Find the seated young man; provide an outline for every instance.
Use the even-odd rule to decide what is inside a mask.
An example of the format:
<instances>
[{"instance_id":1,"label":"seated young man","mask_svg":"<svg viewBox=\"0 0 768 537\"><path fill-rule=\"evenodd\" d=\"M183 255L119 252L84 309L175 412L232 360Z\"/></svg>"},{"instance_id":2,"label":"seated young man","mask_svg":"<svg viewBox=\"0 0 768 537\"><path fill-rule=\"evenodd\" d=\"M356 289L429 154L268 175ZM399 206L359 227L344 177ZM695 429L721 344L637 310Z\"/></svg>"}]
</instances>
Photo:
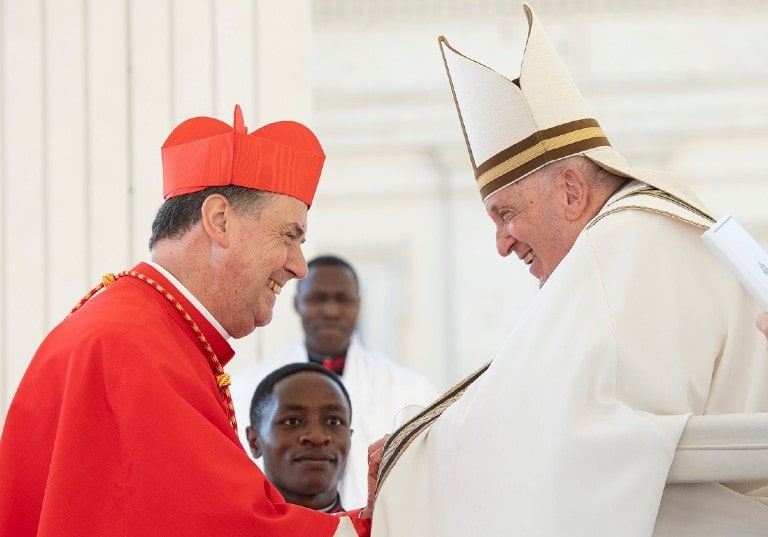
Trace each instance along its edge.
<instances>
[{"instance_id":1,"label":"seated young man","mask_svg":"<svg viewBox=\"0 0 768 537\"><path fill-rule=\"evenodd\" d=\"M343 511L338 492L338 484L344 472L351 443L351 403L347 391L338 375L314 362L289 363L273 371L260 382L253 395L250 411L250 425L246 429L247 439L254 458L263 457L263 469L266 476L280 492L287 502L330 513Z\"/></svg>"}]
</instances>

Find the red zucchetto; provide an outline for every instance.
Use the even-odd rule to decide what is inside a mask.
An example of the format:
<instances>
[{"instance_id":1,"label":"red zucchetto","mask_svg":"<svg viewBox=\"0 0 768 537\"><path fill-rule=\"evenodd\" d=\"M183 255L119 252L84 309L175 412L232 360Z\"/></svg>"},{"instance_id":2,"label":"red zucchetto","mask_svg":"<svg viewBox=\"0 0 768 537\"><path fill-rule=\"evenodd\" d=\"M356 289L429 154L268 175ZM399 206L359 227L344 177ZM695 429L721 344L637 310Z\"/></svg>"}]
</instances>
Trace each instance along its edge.
<instances>
[{"instance_id":1,"label":"red zucchetto","mask_svg":"<svg viewBox=\"0 0 768 537\"><path fill-rule=\"evenodd\" d=\"M201 190L208 187L234 185L288 195L296 198L311 206L325 158L323 150L317 138L310 129L298 122L284 121L270 123L248 134L244 123L240 106L236 104L234 112L234 127L211 117L195 117L182 122L170 134L161 148L163 167L163 199Z\"/></svg>"}]
</instances>

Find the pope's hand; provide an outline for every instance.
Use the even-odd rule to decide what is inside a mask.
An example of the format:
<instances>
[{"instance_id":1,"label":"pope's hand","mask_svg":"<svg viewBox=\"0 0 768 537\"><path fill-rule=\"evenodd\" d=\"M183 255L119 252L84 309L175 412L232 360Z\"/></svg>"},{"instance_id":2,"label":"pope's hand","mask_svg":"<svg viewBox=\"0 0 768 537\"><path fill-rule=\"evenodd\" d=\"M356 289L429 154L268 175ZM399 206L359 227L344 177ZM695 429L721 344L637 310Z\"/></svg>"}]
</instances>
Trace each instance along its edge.
<instances>
[{"instance_id":1,"label":"pope's hand","mask_svg":"<svg viewBox=\"0 0 768 537\"><path fill-rule=\"evenodd\" d=\"M756 319L756 326L760 329L765 335L768 340L768 312L761 312Z\"/></svg>"},{"instance_id":2,"label":"pope's hand","mask_svg":"<svg viewBox=\"0 0 768 537\"><path fill-rule=\"evenodd\" d=\"M367 506L361 511L360 516L364 518L371 517L373 512L373 506L379 470L381 462L384 444L390 435L387 434L369 446L368 451L368 499Z\"/></svg>"}]
</instances>

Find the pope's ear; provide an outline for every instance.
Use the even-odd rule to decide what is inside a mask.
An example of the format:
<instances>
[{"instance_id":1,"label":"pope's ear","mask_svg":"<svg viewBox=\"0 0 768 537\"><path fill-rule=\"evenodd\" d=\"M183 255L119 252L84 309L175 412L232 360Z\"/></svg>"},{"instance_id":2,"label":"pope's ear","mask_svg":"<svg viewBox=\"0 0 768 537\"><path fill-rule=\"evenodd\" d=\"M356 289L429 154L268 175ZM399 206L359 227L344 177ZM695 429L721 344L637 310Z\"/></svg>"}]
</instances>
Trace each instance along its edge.
<instances>
[{"instance_id":1,"label":"pope's ear","mask_svg":"<svg viewBox=\"0 0 768 537\"><path fill-rule=\"evenodd\" d=\"M589 191L589 185L587 179L579 168L568 166L562 172L562 177L565 201L564 208L566 218L571 221L575 221L582 217L588 207Z\"/></svg>"},{"instance_id":2,"label":"pope's ear","mask_svg":"<svg viewBox=\"0 0 768 537\"><path fill-rule=\"evenodd\" d=\"M261 451L259 446L258 439L255 429L251 426L247 426L245 431L247 439L253 458L256 459L261 456Z\"/></svg>"}]
</instances>

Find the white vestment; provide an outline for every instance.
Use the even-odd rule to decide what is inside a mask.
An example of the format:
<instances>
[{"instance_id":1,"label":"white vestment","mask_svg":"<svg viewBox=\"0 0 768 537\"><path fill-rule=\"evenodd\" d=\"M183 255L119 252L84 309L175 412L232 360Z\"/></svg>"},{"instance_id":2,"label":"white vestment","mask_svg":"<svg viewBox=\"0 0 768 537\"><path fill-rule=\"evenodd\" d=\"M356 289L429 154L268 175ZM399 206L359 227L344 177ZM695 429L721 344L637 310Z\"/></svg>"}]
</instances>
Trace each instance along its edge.
<instances>
[{"instance_id":1,"label":"white vestment","mask_svg":"<svg viewBox=\"0 0 768 537\"><path fill-rule=\"evenodd\" d=\"M768 356L763 335L753 325L758 306L699 238L703 230L657 210L688 212L665 201L645 196L632 196L617 204L635 207L615 212L617 199L644 185L636 182L615 195L581 235L516 324L485 373L423 433L402 452L381 485L374 510L372 537L534 536L539 537L768 536L768 488L765 483L743 487L740 494L721 484L664 485L677 442L690 415L768 411Z\"/></svg>"},{"instance_id":2,"label":"white vestment","mask_svg":"<svg viewBox=\"0 0 768 537\"><path fill-rule=\"evenodd\" d=\"M438 394L437 390L422 376L384 356L365 348L355 335L348 349L342 379L351 399L352 407L352 443L344 476L341 482L340 491L342 504L347 510L365 506L367 501L367 451L370 444L392 431L395 414L404 407L410 405L426 405L432 402ZM250 422L249 416L251 400L257 385L267 374L283 365L294 362L306 362L308 358L304 342L300 341L284 352L249 366L232 378L231 391L238 421L238 435L247 452L251 454L244 431ZM255 461L261 466L261 457Z\"/></svg>"}]
</instances>

